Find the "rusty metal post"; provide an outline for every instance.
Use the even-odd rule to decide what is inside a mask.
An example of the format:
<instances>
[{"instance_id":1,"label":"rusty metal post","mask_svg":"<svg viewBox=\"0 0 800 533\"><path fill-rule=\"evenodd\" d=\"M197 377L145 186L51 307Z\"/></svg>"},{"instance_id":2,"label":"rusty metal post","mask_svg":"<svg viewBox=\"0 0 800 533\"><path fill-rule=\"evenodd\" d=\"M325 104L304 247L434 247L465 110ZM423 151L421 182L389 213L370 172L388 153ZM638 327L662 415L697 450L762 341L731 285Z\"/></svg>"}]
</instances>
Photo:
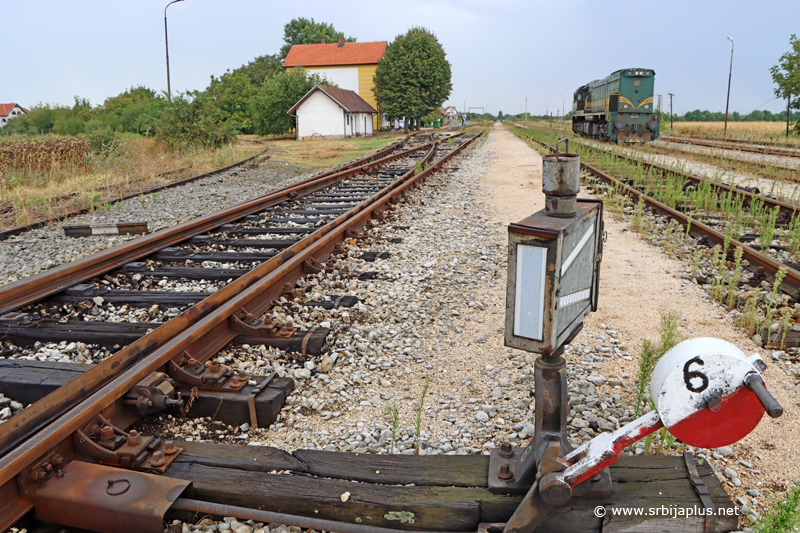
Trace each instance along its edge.
<instances>
[{"instance_id":1,"label":"rusty metal post","mask_svg":"<svg viewBox=\"0 0 800 533\"><path fill-rule=\"evenodd\" d=\"M566 138L556 142L556 153L543 156L543 176L542 189L545 196L545 212L547 216L563 218L570 218L575 216L577 207L577 195L580 191L580 155L568 153L569 142ZM566 153L559 153L559 145L562 141L566 141Z\"/></svg>"},{"instance_id":2,"label":"rusty metal post","mask_svg":"<svg viewBox=\"0 0 800 533\"><path fill-rule=\"evenodd\" d=\"M535 417L534 421L535 433L531 445L534 450L534 456L538 464L547 446L547 442L557 441L561 443L561 449L564 454L572 449L569 443L566 432L569 399L568 398L566 361L561 355L562 347L549 357L542 355L536 359L534 365Z\"/></svg>"}]
</instances>

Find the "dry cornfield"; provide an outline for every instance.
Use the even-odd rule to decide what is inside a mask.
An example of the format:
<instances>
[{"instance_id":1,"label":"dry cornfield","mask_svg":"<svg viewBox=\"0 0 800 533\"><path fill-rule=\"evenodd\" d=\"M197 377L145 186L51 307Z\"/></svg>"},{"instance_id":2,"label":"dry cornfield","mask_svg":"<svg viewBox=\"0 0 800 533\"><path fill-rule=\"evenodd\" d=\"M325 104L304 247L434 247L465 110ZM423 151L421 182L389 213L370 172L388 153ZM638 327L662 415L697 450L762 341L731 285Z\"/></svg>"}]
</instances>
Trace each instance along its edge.
<instances>
[{"instance_id":1,"label":"dry cornfield","mask_svg":"<svg viewBox=\"0 0 800 533\"><path fill-rule=\"evenodd\" d=\"M57 164L75 166L82 166L86 163L90 150L88 139L77 137L68 139L55 139L9 142L0 143L0 172L12 169L22 169L38 172L47 171Z\"/></svg>"},{"instance_id":2,"label":"dry cornfield","mask_svg":"<svg viewBox=\"0 0 800 533\"><path fill-rule=\"evenodd\" d=\"M727 138L754 141L770 141L783 143L787 141L785 136L786 128L786 122L763 122L727 122ZM722 137L724 130L724 122L675 122L674 126L675 134L715 137ZM789 134L788 143L800 145L800 137Z\"/></svg>"}]
</instances>

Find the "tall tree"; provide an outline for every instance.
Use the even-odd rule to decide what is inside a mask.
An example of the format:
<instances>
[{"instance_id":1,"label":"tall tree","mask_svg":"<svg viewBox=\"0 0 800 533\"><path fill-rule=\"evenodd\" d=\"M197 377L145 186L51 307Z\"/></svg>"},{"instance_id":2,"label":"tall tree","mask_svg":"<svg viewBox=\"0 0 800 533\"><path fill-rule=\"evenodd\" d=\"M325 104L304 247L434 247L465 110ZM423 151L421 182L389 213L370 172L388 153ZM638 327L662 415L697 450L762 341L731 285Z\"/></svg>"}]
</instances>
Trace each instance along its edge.
<instances>
[{"instance_id":1,"label":"tall tree","mask_svg":"<svg viewBox=\"0 0 800 533\"><path fill-rule=\"evenodd\" d=\"M773 80L778 86L774 91L776 97L784 99L789 99L789 109L800 109L800 41L795 34L791 34L790 43L792 50L782 55L778 65L773 66L770 70ZM794 132L800 134L800 119L795 123Z\"/></svg>"},{"instance_id":2,"label":"tall tree","mask_svg":"<svg viewBox=\"0 0 800 533\"><path fill-rule=\"evenodd\" d=\"M340 37L346 42L354 42L357 40L352 37L345 37L343 32L337 32L334 27L330 24L322 22L316 23L313 18L309 19L302 17L297 19L293 19L284 26L284 35L283 39L286 44L281 47L280 52L280 60L285 59L290 50L293 45L302 44L319 44L323 38L328 42L337 42Z\"/></svg>"},{"instance_id":3,"label":"tall tree","mask_svg":"<svg viewBox=\"0 0 800 533\"><path fill-rule=\"evenodd\" d=\"M434 34L422 27L413 27L402 35L398 35L388 47L377 67L374 75L375 95L382 112L392 119L406 117L405 128L407 132L410 118L419 119L435 109L440 107L450 94L452 89L450 64L441 45Z\"/></svg>"}]
</instances>

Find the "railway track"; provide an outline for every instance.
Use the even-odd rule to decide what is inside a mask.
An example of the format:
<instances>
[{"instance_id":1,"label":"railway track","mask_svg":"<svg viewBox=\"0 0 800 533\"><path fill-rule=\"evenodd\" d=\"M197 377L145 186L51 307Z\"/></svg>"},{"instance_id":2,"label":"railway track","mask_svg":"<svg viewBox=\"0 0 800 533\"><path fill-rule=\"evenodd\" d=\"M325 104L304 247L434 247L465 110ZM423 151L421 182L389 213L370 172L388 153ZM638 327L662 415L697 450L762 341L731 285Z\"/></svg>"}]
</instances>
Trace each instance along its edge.
<instances>
[{"instance_id":1,"label":"railway track","mask_svg":"<svg viewBox=\"0 0 800 533\"><path fill-rule=\"evenodd\" d=\"M265 196L122 245L75 264L60 267L0 289L0 307L7 338L17 348L45 338L85 346L94 345L112 355L0 425L0 492L7 497L0 506L0 528L7 528L34 506L20 494L13 478L55 447L61 449L76 431L114 427L110 439L154 407L191 408L192 416L202 416L202 402L212 399L245 406L245 419L261 428L273 421L291 384L274 376L245 376L214 363L203 364L234 338L254 337L258 342L300 352L318 351L326 339L324 328L306 332L292 323L273 324L260 316L283 297L293 299L293 281L306 274L326 270L325 256L339 252L342 239L358 239L360 230L404 197L425 178L478 137L455 136L442 143L416 138L403 147L396 145L333 172L327 172ZM96 319L120 308L137 320L121 323ZM164 443L154 439L147 444L151 460L154 452L169 456ZM341 298L307 305L353 305ZM65 458L77 451L72 448L58 455ZM100 433L89 438L96 443L102 440Z\"/></svg>"},{"instance_id":2,"label":"railway track","mask_svg":"<svg viewBox=\"0 0 800 533\"><path fill-rule=\"evenodd\" d=\"M641 168L647 170L654 179L632 177L622 168L604 171L592 164L581 161L581 168L616 192L629 196L636 202L643 201L647 208L658 214L675 220L685 228L689 227L689 234L712 247L718 245L725 250L727 257L732 259L736 248L742 248L743 257L749 264L748 268L754 273L753 282L757 283L768 278L772 278L783 268L786 272L780 288L792 297L791 303L796 303L800 294L800 265L791 261L782 261L761 252L761 247L753 242L761 236L753 233L737 238L732 233L734 220L729 221L726 215L712 217L710 212L719 213L735 199L736 209L745 210L754 208L776 212L775 227L791 229L795 227L800 217L797 206L692 175L682 175L676 170L615 154L615 158L626 159ZM685 192L689 189L715 191L715 195L705 205L709 210L704 214L700 213L701 209L687 200ZM673 183L673 194L666 194L668 176L679 178L679 182ZM552 145L536 136L529 137L535 143L552 150ZM786 250L786 246L769 244L773 249ZM584 149L593 150L585 145L579 145L578 154ZM708 223L700 221L704 217ZM653 196L661 196L661 200Z\"/></svg>"},{"instance_id":3,"label":"railway track","mask_svg":"<svg viewBox=\"0 0 800 533\"><path fill-rule=\"evenodd\" d=\"M800 158L800 148L793 148L788 145L782 145L766 143L753 143L748 141L736 140L718 140L710 138L706 138L690 136L670 135L662 135L660 138L665 141L677 143L718 148L769 155L796 158Z\"/></svg>"}]
</instances>

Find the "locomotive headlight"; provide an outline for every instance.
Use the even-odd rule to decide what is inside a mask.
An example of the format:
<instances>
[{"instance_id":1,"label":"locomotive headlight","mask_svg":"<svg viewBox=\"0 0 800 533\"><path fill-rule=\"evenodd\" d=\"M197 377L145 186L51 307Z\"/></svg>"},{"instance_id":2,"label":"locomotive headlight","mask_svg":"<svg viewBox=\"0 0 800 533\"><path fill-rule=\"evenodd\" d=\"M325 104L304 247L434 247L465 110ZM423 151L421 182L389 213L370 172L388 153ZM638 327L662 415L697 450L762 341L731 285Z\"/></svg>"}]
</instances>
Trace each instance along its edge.
<instances>
[{"instance_id":1,"label":"locomotive headlight","mask_svg":"<svg viewBox=\"0 0 800 533\"><path fill-rule=\"evenodd\" d=\"M645 107L644 105L645 109L649 109L649 105L645 105Z\"/></svg>"}]
</instances>

